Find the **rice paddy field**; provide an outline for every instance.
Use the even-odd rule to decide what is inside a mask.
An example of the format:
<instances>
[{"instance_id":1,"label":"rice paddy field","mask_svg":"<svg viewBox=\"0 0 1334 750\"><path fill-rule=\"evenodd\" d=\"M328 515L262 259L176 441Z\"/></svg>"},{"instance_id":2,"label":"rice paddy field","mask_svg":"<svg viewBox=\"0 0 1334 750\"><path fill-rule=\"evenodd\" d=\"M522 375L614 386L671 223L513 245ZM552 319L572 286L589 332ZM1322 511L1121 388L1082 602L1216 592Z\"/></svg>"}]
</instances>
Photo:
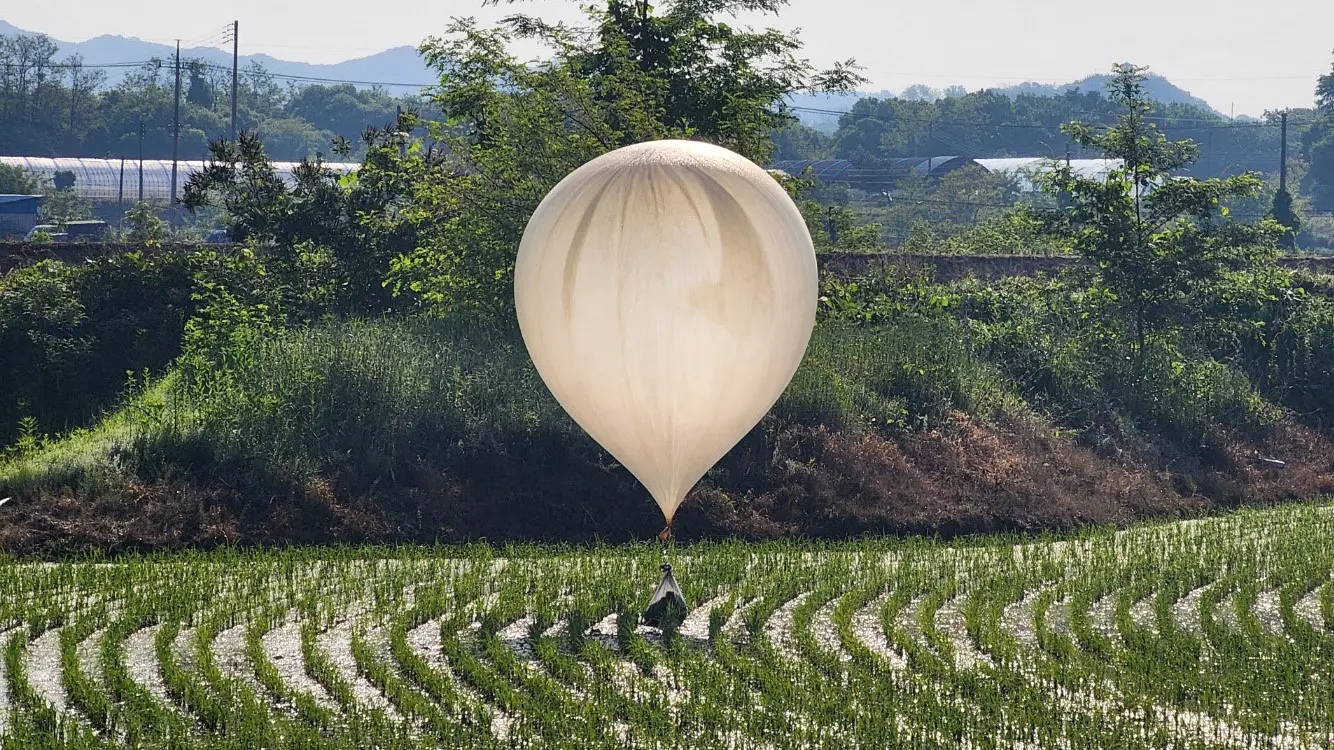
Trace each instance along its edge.
<instances>
[{"instance_id":1,"label":"rice paddy field","mask_svg":"<svg viewBox=\"0 0 1334 750\"><path fill-rule=\"evenodd\" d=\"M57 563L0 562L0 740L5 748L806 748L1330 748L1334 742L1334 506L1299 505L1056 539L982 538L947 544L918 539L809 543L573 548L363 548L199 553ZM673 562L691 609L681 627L664 632L638 623L665 557Z\"/></svg>"}]
</instances>

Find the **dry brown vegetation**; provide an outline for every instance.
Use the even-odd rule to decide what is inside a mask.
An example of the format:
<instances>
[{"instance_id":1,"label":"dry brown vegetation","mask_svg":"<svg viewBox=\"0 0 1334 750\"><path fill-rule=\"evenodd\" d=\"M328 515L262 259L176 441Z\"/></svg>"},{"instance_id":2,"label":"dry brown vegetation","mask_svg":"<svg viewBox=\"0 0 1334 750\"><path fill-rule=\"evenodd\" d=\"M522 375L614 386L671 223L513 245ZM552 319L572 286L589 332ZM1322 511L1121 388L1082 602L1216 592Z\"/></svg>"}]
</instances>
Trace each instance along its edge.
<instances>
[{"instance_id":1,"label":"dry brown vegetation","mask_svg":"<svg viewBox=\"0 0 1334 750\"><path fill-rule=\"evenodd\" d=\"M1214 510L1313 497L1334 492L1334 443L1317 431L1287 421L1261 442L1215 432L1207 449L1191 458L1143 443L1135 456L1105 457L1038 424L1009 420L993 427L957 411L938 428L895 439L805 427L756 430L703 481L679 512L675 530L681 539L809 537L836 538L866 533L963 535L1001 531L1073 530L1088 525L1121 525L1140 519L1196 516ZM645 492L624 469L577 446L563 448L556 442L519 451L480 446L466 475L425 467L392 485L346 473L271 489L267 494L231 490L225 481L130 483L91 495L64 490L23 498L0 507L0 544L10 553L62 554L84 550L118 551L244 545L489 541L619 541L647 539L661 527L661 517ZM1256 457L1283 459L1284 469L1261 463Z\"/></svg>"}]
</instances>

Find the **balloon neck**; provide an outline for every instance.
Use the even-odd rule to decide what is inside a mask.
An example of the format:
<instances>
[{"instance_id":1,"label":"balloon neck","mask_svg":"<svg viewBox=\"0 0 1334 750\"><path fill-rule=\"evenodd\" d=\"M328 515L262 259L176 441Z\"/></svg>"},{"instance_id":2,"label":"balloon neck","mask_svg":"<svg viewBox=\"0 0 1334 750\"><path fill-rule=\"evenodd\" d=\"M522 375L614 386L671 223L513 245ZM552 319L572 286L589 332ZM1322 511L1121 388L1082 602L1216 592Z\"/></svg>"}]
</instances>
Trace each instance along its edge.
<instances>
[{"instance_id":1,"label":"balloon neck","mask_svg":"<svg viewBox=\"0 0 1334 750\"><path fill-rule=\"evenodd\" d=\"M664 542L668 541L673 535L672 523L669 521L667 525L658 535L659 541Z\"/></svg>"}]
</instances>

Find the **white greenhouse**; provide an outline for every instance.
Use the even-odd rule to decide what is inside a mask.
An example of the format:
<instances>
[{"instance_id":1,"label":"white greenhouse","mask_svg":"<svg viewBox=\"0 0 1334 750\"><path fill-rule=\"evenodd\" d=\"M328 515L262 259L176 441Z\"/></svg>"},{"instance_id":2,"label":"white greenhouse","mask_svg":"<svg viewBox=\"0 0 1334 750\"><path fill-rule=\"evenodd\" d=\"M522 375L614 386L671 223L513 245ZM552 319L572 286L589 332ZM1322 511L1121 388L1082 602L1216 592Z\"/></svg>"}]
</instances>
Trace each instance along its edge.
<instances>
[{"instance_id":1,"label":"white greenhouse","mask_svg":"<svg viewBox=\"0 0 1334 750\"><path fill-rule=\"evenodd\" d=\"M37 175L47 184L54 184L56 172L72 172L75 177L73 189L78 196L97 203L132 203L140 198L140 166L142 162L142 196L145 201L164 206L170 203L172 160L103 159L93 158L48 158L0 156L0 164L24 168ZM206 161L177 161L176 200L183 198L186 183L190 175L203 169ZM280 177L289 184L293 181L293 173L300 162L273 162L273 166ZM356 170L360 164L344 162L325 162L323 166L337 173L348 173Z\"/></svg>"},{"instance_id":2,"label":"white greenhouse","mask_svg":"<svg viewBox=\"0 0 1334 750\"><path fill-rule=\"evenodd\" d=\"M975 159L974 163L990 172L1005 174L1015 178L1021 190L1028 192L1036 191L1035 177L1065 163L1065 159L1055 160L1045 157L1020 157L1018 158L987 158ZM1122 167L1122 159L1070 159L1069 166L1077 176L1096 179L1104 179L1108 171Z\"/></svg>"}]
</instances>

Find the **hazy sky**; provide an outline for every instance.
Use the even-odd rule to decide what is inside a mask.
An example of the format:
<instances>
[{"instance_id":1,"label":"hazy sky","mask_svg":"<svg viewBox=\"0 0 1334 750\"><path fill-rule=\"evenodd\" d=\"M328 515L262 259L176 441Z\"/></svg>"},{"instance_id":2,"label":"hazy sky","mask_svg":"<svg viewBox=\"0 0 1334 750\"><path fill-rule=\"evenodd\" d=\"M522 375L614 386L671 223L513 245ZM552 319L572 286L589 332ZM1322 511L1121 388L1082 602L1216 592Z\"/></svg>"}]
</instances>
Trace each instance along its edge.
<instances>
[{"instance_id":1,"label":"hazy sky","mask_svg":"<svg viewBox=\"0 0 1334 750\"><path fill-rule=\"evenodd\" d=\"M1260 114L1267 109L1311 105L1316 76L1330 70L1334 40L1334 0L1161 0L1114 5L1077 0L947 0L892 3L885 0L794 0L781 17L742 19L787 30L799 28L810 60L820 65L851 56L863 65L871 87L898 90L917 82L940 88L957 83L969 89L1027 81L1063 82L1108 69L1117 60L1147 65L1225 113ZM41 0L7 3L0 17L17 26L73 42L104 34L116 34L169 43L178 36L187 42L206 37L237 18L241 23L241 51L310 62L333 62L364 56L389 47L419 42L425 35L441 33L452 17L473 16L485 21L519 10L554 19L575 20L579 11L571 0L536 0L498 8L483 8L478 0L371 3L347 0L234 0L226 4L181 3L174 0ZM1124 20L1133 13L1143 13L1145 26L1136 28Z\"/></svg>"}]
</instances>

